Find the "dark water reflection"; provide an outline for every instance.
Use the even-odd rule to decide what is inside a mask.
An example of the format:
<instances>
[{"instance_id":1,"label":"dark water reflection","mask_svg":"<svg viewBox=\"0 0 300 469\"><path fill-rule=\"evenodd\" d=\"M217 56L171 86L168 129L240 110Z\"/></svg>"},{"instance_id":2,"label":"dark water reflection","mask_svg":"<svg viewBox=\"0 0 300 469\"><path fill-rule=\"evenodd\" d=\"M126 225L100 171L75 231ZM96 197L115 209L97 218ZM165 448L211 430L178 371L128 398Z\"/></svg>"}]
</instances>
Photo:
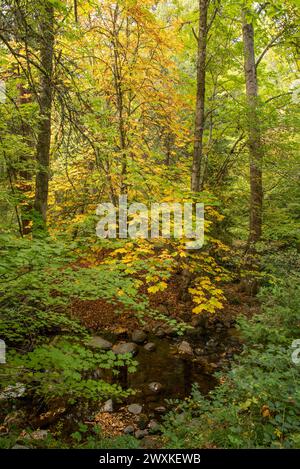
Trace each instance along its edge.
<instances>
[{"instance_id":1,"label":"dark water reflection","mask_svg":"<svg viewBox=\"0 0 300 469\"><path fill-rule=\"evenodd\" d=\"M200 364L188 359L183 359L175 355L172 349L172 345L168 340L164 339L151 338L151 342L156 344L156 351L152 352L146 351L141 345L136 359L139 363L138 370L134 373L127 373L126 369L122 370L118 378L119 383L125 388L131 388L136 390L136 394L127 399L129 403L138 402L144 405L145 408L152 409L158 406L165 405L165 399L182 399L190 395L192 384L197 383L201 392L205 394L215 386L216 380L212 375L206 374ZM149 383L156 382L160 383L163 387L161 392L155 393L149 389Z\"/></svg>"}]
</instances>

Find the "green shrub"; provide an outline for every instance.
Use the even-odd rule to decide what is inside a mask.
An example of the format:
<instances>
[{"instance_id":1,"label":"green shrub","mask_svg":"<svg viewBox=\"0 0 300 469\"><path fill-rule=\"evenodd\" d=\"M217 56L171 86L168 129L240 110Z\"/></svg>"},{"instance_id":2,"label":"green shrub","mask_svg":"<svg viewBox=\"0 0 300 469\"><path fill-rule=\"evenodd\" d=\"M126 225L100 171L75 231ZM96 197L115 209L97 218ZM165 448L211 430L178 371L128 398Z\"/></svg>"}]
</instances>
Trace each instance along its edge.
<instances>
[{"instance_id":1,"label":"green shrub","mask_svg":"<svg viewBox=\"0 0 300 469\"><path fill-rule=\"evenodd\" d=\"M128 396L130 391L123 391L120 386L108 383L102 380L91 378L92 373L96 368L112 370L116 374L120 367L127 366L130 373L135 371L137 362L133 360L131 354L125 354L121 356L115 355L112 351L96 353L87 349L80 345L64 341L53 346L47 345L36 347L33 351L23 355L11 352L8 357L8 365L4 366L2 377L10 385L21 383L25 386L26 394L41 398L46 401L60 397L66 399L69 403L73 403L80 398L99 400L110 397L120 398Z\"/></svg>"}]
</instances>

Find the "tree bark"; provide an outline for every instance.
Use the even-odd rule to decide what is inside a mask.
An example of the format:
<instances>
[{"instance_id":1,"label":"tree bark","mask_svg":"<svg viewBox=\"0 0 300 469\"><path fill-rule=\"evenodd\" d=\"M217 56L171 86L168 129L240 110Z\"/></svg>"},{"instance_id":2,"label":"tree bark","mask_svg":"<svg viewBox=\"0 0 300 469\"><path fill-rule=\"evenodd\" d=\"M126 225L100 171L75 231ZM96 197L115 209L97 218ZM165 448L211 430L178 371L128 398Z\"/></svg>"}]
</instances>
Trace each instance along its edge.
<instances>
[{"instance_id":1,"label":"tree bark","mask_svg":"<svg viewBox=\"0 0 300 469\"><path fill-rule=\"evenodd\" d=\"M244 66L248 112L248 142L250 170L250 209L249 232L248 244L253 245L260 240L262 233L263 190L262 173L262 164L263 156L260 129L260 124L258 112L258 86L255 59L254 42L254 26L246 21L245 15L243 15L243 31L244 53Z\"/></svg>"},{"instance_id":2,"label":"tree bark","mask_svg":"<svg viewBox=\"0 0 300 469\"><path fill-rule=\"evenodd\" d=\"M36 178L35 202L34 206L37 216L42 225L46 226L47 214L49 179L50 148L51 134L51 112L53 88L52 85L54 42L54 7L50 2L46 1L42 7L42 16L40 28L40 62L42 70L41 74L40 83L39 103L40 111L40 118L37 141L37 162L38 166Z\"/></svg>"},{"instance_id":3,"label":"tree bark","mask_svg":"<svg viewBox=\"0 0 300 469\"><path fill-rule=\"evenodd\" d=\"M21 158L21 163L28 167L25 169L21 169L19 173L19 190L22 192L23 196L21 211L22 234L25 235L31 233L32 227L32 222L33 200L30 195L33 187L33 171L28 169L32 163L31 158L28 154ZM34 145L33 134L29 124L22 119L20 131L25 143L29 148L34 149ZM18 86L19 92L18 104L22 106L33 101L29 89L21 84Z\"/></svg>"},{"instance_id":4,"label":"tree bark","mask_svg":"<svg viewBox=\"0 0 300 469\"><path fill-rule=\"evenodd\" d=\"M76 23L78 23L78 1L76 0L74 0L74 18Z\"/></svg>"},{"instance_id":5,"label":"tree bark","mask_svg":"<svg viewBox=\"0 0 300 469\"><path fill-rule=\"evenodd\" d=\"M126 180L127 176L127 154L126 129L124 111L125 110L124 101L122 77L122 67L120 57L118 44L119 40L119 33L117 23L119 11L118 5L114 11L113 24L113 38L112 42L113 54L113 65L114 83L116 95L116 104L118 117L119 137L119 146L121 154L121 171L120 178L121 176L120 186L120 194L127 194L127 184Z\"/></svg>"},{"instance_id":6,"label":"tree bark","mask_svg":"<svg viewBox=\"0 0 300 469\"><path fill-rule=\"evenodd\" d=\"M193 159L191 183L191 190L195 192L201 191L203 187L203 138L205 119L205 90L206 68L206 58L207 38L208 28L207 21L209 0L199 0L199 21L198 44L197 69L197 87L196 104L195 119L194 140Z\"/></svg>"}]
</instances>

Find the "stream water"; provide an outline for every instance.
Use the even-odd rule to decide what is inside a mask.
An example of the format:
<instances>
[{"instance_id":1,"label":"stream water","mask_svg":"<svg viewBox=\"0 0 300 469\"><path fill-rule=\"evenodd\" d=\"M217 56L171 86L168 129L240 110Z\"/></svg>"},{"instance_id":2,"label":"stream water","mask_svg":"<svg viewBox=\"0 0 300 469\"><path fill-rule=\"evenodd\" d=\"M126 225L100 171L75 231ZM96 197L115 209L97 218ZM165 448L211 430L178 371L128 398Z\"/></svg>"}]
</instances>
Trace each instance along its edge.
<instances>
[{"instance_id":1,"label":"stream water","mask_svg":"<svg viewBox=\"0 0 300 469\"><path fill-rule=\"evenodd\" d=\"M154 409L160 406L166 406L166 400L183 399L191 394L192 384L196 383L203 394L205 394L215 386L217 380L210 374L206 373L199 362L182 358L174 353L175 343L165 338L161 339L149 336L148 340L155 343L156 347L155 351L149 352L143 346L139 346L139 351L135 358L139 364L136 373L127 373L126 369L122 370L118 378L118 382L125 388L130 388L135 390L135 394L126 399L128 403L138 403L142 404L145 411L150 412ZM158 392L154 392L149 387L149 383L160 383L162 389Z\"/></svg>"},{"instance_id":2,"label":"stream water","mask_svg":"<svg viewBox=\"0 0 300 469\"><path fill-rule=\"evenodd\" d=\"M145 407L149 409L149 411L158 406L165 405L165 399L182 399L189 395L193 384L197 383L201 392L205 394L214 387L215 383L213 376L205 373L200 365L189 360L179 358L170 353L170 345L162 340L157 340L157 351L151 353L151 357L143 348L139 353L137 359L139 363L139 368L137 372L127 376L127 386L137 390L137 393L129 398L130 402L138 401L143 403ZM153 393L149 388L149 384L153 382L159 382L162 386L162 390L158 393Z\"/></svg>"}]
</instances>

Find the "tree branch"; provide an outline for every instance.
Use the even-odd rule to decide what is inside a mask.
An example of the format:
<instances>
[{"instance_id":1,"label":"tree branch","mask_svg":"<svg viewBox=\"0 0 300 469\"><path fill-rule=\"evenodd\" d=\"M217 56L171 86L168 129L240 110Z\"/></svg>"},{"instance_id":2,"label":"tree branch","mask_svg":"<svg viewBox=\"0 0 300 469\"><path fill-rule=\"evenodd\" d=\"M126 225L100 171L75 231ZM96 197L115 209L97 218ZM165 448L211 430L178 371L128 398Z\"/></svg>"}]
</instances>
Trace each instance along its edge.
<instances>
[{"instance_id":1,"label":"tree branch","mask_svg":"<svg viewBox=\"0 0 300 469\"><path fill-rule=\"evenodd\" d=\"M262 52L258 58L255 65L257 70L257 68L258 66L263 59L266 54L270 49L271 48L276 46L278 44L275 44L278 39L284 34L287 28L288 27L284 27L277 35L273 37L269 43Z\"/></svg>"}]
</instances>

